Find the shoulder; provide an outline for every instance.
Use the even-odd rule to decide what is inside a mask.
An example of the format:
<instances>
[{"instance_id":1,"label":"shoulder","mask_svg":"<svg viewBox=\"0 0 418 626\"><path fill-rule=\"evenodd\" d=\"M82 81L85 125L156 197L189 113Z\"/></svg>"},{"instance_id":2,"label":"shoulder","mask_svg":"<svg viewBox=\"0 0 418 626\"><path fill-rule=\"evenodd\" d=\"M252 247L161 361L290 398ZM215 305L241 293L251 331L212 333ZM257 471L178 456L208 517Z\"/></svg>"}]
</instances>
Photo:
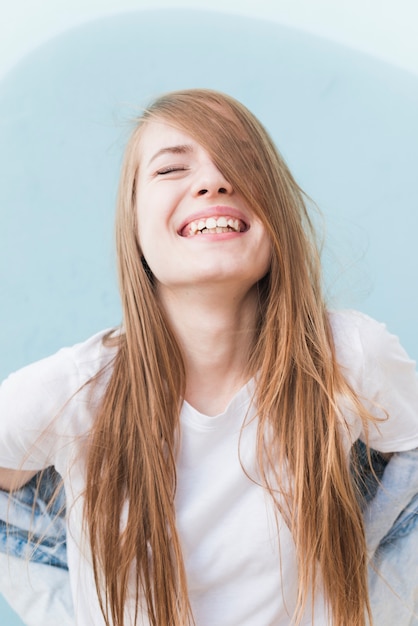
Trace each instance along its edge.
<instances>
[{"instance_id":1,"label":"shoulder","mask_svg":"<svg viewBox=\"0 0 418 626\"><path fill-rule=\"evenodd\" d=\"M96 402L100 397L107 377L100 377L98 385L93 386L97 396L92 396L91 385L86 384L102 371L111 373L111 365L117 352L117 342L110 343L107 339L110 331L103 331L80 343L63 348L54 354L29 365L11 374L0 386L0 465L11 468L38 469L53 464L62 468L72 449L70 444L81 435L88 433L95 413Z\"/></svg>"},{"instance_id":2,"label":"shoulder","mask_svg":"<svg viewBox=\"0 0 418 626\"><path fill-rule=\"evenodd\" d=\"M351 310L332 310L328 311L328 317L334 340L336 346L342 347L348 343L352 343L355 339L355 345L359 347L370 342L380 341L381 336L386 330L386 325L359 311L350 309Z\"/></svg>"},{"instance_id":3,"label":"shoulder","mask_svg":"<svg viewBox=\"0 0 418 626\"><path fill-rule=\"evenodd\" d=\"M354 310L341 310L339 311L329 311L328 316L336 353L337 361L344 369L361 371L365 365L371 366L373 362L382 362L399 350L403 351L397 337L388 332L385 324L378 321L361 312Z\"/></svg>"},{"instance_id":4,"label":"shoulder","mask_svg":"<svg viewBox=\"0 0 418 626\"><path fill-rule=\"evenodd\" d=\"M357 311L329 312L329 319L335 346L336 359L346 379L370 413L379 419L379 423L370 427L369 442L372 447L385 452L409 449L418 445L418 379L416 371L416 363L408 355L396 335L390 333L385 325Z\"/></svg>"},{"instance_id":5,"label":"shoulder","mask_svg":"<svg viewBox=\"0 0 418 626\"><path fill-rule=\"evenodd\" d=\"M415 363L408 356L397 336L389 332L385 324L377 321L362 312L351 310L344 310L340 311L330 311L328 315L334 343L337 362L347 379L357 392L369 396L375 392L378 387L404 377L406 370L410 376L415 374Z\"/></svg>"},{"instance_id":6,"label":"shoulder","mask_svg":"<svg viewBox=\"0 0 418 626\"><path fill-rule=\"evenodd\" d=\"M50 358L54 359L58 362L65 362L70 364L78 370L82 381L88 380L110 365L111 365L117 353L118 339L120 335L120 329L105 329L93 335L86 340L69 347L64 347Z\"/></svg>"},{"instance_id":7,"label":"shoulder","mask_svg":"<svg viewBox=\"0 0 418 626\"><path fill-rule=\"evenodd\" d=\"M117 352L116 344L105 340L112 334L117 335L118 331L107 329L95 334L86 340L71 346L63 347L52 355L30 364L11 374L1 385L3 394L6 390L12 392L27 393L42 389L43 394L49 393L57 397L61 391L66 396L74 392L104 369L111 364Z\"/></svg>"}]
</instances>

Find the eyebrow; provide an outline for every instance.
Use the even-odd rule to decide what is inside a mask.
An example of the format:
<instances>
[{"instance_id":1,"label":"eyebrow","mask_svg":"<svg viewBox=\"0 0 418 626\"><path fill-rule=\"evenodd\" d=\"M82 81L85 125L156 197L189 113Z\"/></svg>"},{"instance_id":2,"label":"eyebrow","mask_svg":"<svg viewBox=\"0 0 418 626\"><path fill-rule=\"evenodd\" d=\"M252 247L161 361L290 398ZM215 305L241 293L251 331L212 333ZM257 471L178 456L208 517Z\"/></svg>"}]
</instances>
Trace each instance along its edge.
<instances>
[{"instance_id":1,"label":"eyebrow","mask_svg":"<svg viewBox=\"0 0 418 626\"><path fill-rule=\"evenodd\" d=\"M181 144L183 145L178 145L165 147L159 150L153 155L148 164L149 165L158 157L164 154L185 154L193 152L193 146L186 144Z\"/></svg>"}]
</instances>

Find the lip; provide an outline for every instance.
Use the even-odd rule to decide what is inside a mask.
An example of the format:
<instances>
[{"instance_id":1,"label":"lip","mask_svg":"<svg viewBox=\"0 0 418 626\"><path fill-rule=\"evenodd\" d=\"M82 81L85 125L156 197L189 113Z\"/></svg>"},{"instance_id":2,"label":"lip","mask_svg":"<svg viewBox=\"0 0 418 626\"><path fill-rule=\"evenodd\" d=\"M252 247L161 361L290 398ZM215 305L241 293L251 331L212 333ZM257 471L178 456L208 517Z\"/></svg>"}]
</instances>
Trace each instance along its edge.
<instances>
[{"instance_id":1,"label":"lip","mask_svg":"<svg viewBox=\"0 0 418 626\"><path fill-rule=\"evenodd\" d=\"M238 219L244 223L246 227L245 232L249 230L250 226L248 218L242 211L234 207L225 205L212 205L191 214L184 219L177 230L177 235L183 236L182 233L185 227L192 222L211 217L218 218L216 217L227 216Z\"/></svg>"}]
</instances>

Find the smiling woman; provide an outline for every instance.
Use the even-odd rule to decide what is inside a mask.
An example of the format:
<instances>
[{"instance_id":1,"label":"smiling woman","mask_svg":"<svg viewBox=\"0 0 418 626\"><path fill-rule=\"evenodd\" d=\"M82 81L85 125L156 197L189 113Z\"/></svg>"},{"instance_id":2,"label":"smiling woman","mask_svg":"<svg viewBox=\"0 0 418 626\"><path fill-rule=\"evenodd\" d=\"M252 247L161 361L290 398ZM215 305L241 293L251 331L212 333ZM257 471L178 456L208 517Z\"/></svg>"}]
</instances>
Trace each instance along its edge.
<instances>
[{"instance_id":1,"label":"smiling woman","mask_svg":"<svg viewBox=\"0 0 418 626\"><path fill-rule=\"evenodd\" d=\"M191 284L199 289L202 297L204 289L212 299L216 291L224 289L227 284L236 294L236 303L241 306L242 296L266 274L269 268L271 249L269 236L261 221L254 213L251 205L238 190L222 173L223 164L214 162L217 151L210 148L210 139L206 137L208 121L195 139L184 130L160 119L156 121L151 118L141 130L138 148L142 156L137 179L137 200L138 238L142 252L156 280L159 296L163 298L162 291L169 290L172 295L176 286L176 301L187 310ZM196 113L196 127L202 127L201 120ZM250 172L241 172L245 176L255 176ZM183 316L173 312L175 320ZM202 233L205 237L195 237L196 233ZM227 136L223 144L226 149Z\"/></svg>"},{"instance_id":2,"label":"smiling woman","mask_svg":"<svg viewBox=\"0 0 418 626\"><path fill-rule=\"evenodd\" d=\"M0 396L0 466L0 484L7 489L20 486L35 471L54 466L62 479L66 495L68 564L75 623L94 625L210 626L301 625L365 626L371 622L378 603L368 600L367 559L384 554L387 537L396 538L395 518L408 508L408 520L416 519L409 503L418 489L415 449L418 445L418 384L413 364L386 327L357 312L328 312L322 295L319 255L304 195L260 122L241 103L219 92L195 89L170 93L156 100L139 119L127 147L120 182L116 226L123 324L15 373L2 385ZM376 456L397 497L385 486L389 514L381 505L370 463ZM52 526L49 522L34 548L51 546ZM27 504L25 487L13 501L13 510ZM18 557L30 535L10 547ZM365 444L383 454L356 454ZM412 605L404 624L412 624ZM392 602L406 605L394 592ZM37 489L52 479L46 475Z\"/></svg>"}]
</instances>

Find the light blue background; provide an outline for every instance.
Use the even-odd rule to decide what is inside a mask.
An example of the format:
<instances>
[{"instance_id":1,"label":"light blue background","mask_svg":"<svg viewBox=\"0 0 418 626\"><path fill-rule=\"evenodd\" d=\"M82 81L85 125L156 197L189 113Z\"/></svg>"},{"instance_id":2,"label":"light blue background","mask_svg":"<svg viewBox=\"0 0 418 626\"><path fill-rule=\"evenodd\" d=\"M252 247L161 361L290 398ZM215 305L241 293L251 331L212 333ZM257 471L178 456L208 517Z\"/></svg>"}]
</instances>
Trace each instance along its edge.
<instances>
[{"instance_id":1,"label":"light blue background","mask_svg":"<svg viewBox=\"0 0 418 626\"><path fill-rule=\"evenodd\" d=\"M139 11L95 21L69 31L38 48L0 82L0 114L1 222L0 277L2 297L0 378L19 367L120 321L113 252L113 213L121 155L129 130L128 120L153 97L172 88L207 87L223 90L243 101L266 125L302 187L321 206L327 226L327 245L324 256L327 291L332 306L355 306L385 322L397 333L413 358L418 356L417 318L418 206L416 187L418 155L418 77L333 43L265 21L201 11ZM19 623L0 609L1 625L12 626Z\"/></svg>"}]
</instances>

